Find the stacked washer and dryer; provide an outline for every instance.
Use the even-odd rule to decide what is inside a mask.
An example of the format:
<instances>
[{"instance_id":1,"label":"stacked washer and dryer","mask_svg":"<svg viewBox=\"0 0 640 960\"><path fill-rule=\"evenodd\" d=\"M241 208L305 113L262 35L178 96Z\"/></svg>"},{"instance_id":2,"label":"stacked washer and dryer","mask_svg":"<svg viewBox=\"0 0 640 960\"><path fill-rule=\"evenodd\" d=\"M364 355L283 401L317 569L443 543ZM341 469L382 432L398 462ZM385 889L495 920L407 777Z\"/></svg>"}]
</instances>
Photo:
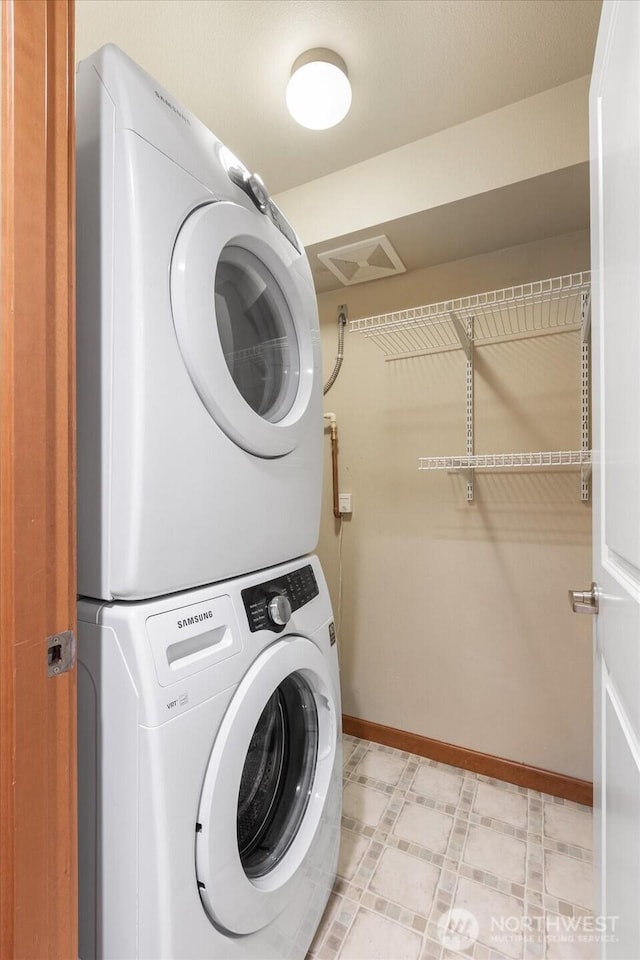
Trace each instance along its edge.
<instances>
[{"instance_id":1,"label":"stacked washer and dryer","mask_svg":"<svg viewBox=\"0 0 640 960\"><path fill-rule=\"evenodd\" d=\"M79 688L80 954L81 958L213 958L303 958L309 946L333 884L338 852L341 805L341 715L338 664L330 599L315 549L319 530L322 444L321 375L318 318L309 264L299 240L258 177L250 174L210 131L115 46L108 45L79 65L77 77L78 344Z\"/></svg>"}]
</instances>

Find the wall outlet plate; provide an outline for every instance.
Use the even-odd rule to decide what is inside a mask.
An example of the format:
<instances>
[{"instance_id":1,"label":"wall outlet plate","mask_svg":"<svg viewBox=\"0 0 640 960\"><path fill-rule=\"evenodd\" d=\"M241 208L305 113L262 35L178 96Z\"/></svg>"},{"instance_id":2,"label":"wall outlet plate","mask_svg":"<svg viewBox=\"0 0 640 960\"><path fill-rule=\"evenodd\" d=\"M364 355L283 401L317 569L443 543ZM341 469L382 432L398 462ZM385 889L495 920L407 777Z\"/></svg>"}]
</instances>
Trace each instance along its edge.
<instances>
[{"instance_id":1,"label":"wall outlet plate","mask_svg":"<svg viewBox=\"0 0 640 960\"><path fill-rule=\"evenodd\" d=\"M339 496L339 509L342 514L348 514L352 513L352 494L343 494L342 492Z\"/></svg>"}]
</instances>

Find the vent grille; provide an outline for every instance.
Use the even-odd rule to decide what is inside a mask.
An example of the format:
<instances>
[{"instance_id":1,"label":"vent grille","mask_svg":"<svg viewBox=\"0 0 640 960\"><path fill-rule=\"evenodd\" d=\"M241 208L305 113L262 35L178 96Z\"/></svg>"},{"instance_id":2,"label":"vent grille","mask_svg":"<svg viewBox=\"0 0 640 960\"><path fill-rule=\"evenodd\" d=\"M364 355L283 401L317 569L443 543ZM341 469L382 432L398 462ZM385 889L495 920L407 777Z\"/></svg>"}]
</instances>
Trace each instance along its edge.
<instances>
[{"instance_id":1,"label":"vent grille","mask_svg":"<svg viewBox=\"0 0 640 960\"><path fill-rule=\"evenodd\" d=\"M386 235L382 235L317 254L319 259L345 286L382 278L406 272L406 268Z\"/></svg>"}]
</instances>

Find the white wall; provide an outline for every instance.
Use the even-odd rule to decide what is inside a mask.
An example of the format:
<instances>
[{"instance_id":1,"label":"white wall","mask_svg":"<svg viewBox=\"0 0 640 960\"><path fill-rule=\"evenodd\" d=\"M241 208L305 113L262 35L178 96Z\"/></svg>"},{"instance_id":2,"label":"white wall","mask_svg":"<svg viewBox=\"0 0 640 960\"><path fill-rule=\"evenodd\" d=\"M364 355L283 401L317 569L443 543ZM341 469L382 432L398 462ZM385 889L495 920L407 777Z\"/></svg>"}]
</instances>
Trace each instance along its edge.
<instances>
[{"instance_id":1,"label":"white wall","mask_svg":"<svg viewBox=\"0 0 640 960\"><path fill-rule=\"evenodd\" d=\"M362 336L346 334L346 358L339 380L325 399L325 409L337 412L339 424L341 489L354 494L353 518L344 521L342 610L338 611L339 522L332 517L329 441L326 435L324 503L319 553L327 575L339 624L344 713L462 746L582 778L591 779L591 623L570 613L566 590L590 583L591 557L590 506L580 503L578 472L485 474L476 478L476 502L467 505L462 477L417 472L417 456L464 453L464 360L460 352L385 363L379 350ZM478 348L476 372L476 453L579 448L580 374L578 334L565 334ZM325 375L333 368L337 304L347 302L351 319L589 268L589 238L585 232L491 253L319 296Z\"/></svg>"}]
</instances>

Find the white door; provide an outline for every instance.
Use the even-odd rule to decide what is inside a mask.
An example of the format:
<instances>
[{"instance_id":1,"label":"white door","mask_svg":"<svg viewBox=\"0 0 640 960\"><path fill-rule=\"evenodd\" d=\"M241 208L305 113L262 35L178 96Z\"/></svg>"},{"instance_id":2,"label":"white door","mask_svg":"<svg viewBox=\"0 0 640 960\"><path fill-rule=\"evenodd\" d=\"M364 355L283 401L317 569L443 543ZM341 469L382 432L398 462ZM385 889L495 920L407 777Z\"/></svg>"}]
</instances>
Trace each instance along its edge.
<instances>
[{"instance_id":1,"label":"white door","mask_svg":"<svg viewBox=\"0 0 640 960\"><path fill-rule=\"evenodd\" d=\"M317 410L310 403L313 392L321 390L317 306L305 258L265 215L226 201L204 204L189 215L178 233L171 262L171 302L175 329L182 356L193 383L208 412L230 439L247 451L261 457L279 457L294 451Z\"/></svg>"},{"instance_id":2,"label":"white door","mask_svg":"<svg viewBox=\"0 0 640 960\"><path fill-rule=\"evenodd\" d=\"M595 803L598 889L595 912L609 917L607 934L611 941L602 943L600 954L610 960L640 958L640 4L635 0L604 1L590 94L593 353L594 447L593 503L594 537L594 573L600 610L595 622Z\"/></svg>"}]
</instances>

